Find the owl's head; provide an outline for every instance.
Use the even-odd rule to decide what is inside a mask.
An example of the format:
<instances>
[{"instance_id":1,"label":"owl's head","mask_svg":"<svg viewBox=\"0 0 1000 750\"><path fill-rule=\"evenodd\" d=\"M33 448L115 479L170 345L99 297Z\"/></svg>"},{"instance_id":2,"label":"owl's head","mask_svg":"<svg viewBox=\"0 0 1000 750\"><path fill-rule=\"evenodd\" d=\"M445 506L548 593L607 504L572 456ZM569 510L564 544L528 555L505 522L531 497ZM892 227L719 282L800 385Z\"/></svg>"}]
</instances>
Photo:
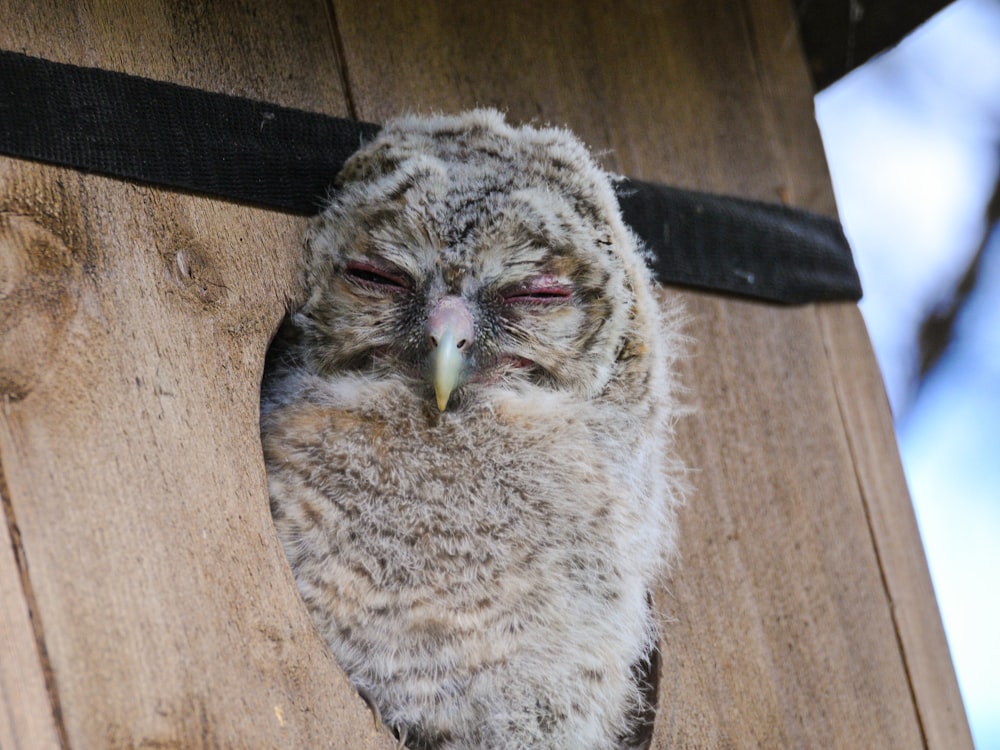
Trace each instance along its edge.
<instances>
[{"instance_id":1,"label":"owl's head","mask_svg":"<svg viewBox=\"0 0 1000 750\"><path fill-rule=\"evenodd\" d=\"M649 281L634 235L623 225L609 176L599 168L581 142L563 129L511 127L496 110L477 110L453 117L405 118L389 123L370 144L354 155L339 174L337 194L308 234L307 301L294 319L304 338L308 366L321 375L354 371L408 378L443 410L456 407L486 387L531 383L592 398L606 389L620 359L636 353L632 335L636 287Z\"/></svg>"}]
</instances>

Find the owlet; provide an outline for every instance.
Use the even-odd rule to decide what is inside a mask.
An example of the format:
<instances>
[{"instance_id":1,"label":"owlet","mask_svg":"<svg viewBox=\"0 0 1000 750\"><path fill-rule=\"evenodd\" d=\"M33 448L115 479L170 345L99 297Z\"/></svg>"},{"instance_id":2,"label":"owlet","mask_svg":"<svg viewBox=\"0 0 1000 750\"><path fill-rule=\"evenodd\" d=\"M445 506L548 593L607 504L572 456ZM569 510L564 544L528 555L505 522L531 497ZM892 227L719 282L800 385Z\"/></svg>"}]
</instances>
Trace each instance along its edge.
<instances>
[{"instance_id":1,"label":"owlet","mask_svg":"<svg viewBox=\"0 0 1000 750\"><path fill-rule=\"evenodd\" d=\"M342 668L409 748L420 749L626 748L645 712L641 681L657 640L647 592L674 548L677 473L669 460L675 411L670 371L677 347L676 316L662 314L637 240L623 223L610 179L575 136L561 129L509 126L495 110L479 110L452 117L403 118L390 123L343 167L334 197L308 233L304 278L309 298L286 322L263 389L262 435L274 521L308 610Z\"/></svg>"}]
</instances>

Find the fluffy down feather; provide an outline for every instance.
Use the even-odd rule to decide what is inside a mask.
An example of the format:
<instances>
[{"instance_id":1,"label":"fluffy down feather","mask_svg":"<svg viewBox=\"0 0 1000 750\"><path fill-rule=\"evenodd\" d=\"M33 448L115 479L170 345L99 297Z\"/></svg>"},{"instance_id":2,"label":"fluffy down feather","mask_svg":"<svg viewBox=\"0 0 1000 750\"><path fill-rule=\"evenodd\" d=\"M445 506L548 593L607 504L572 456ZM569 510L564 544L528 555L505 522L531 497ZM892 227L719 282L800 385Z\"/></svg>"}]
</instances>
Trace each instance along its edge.
<instances>
[{"instance_id":1,"label":"fluffy down feather","mask_svg":"<svg viewBox=\"0 0 1000 750\"><path fill-rule=\"evenodd\" d=\"M655 646L656 626L646 598L653 581L673 553L679 470L669 457L675 411L670 365L677 352L677 316L661 314L638 242L622 222L610 179L573 135L560 129L509 126L496 111L478 110L453 117L403 118L390 123L343 167L335 196L308 233L305 278L309 299L288 320L274 348L262 399L262 435L275 523L308 609L339 663L388 724L413 748L616 748L625 746L645 713L639 677Z\"/></svg>"}]
</instances>

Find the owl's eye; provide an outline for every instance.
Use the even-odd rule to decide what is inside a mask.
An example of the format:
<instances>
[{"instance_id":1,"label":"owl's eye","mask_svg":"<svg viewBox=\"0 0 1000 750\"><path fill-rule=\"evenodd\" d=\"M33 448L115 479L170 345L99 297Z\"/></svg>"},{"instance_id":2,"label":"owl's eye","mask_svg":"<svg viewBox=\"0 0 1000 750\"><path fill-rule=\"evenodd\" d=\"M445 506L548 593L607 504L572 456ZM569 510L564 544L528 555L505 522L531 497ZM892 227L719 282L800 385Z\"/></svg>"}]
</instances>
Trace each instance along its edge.
<instances>
[{"instance_id":1,"label":"owl's eye","mask_svg":"<svg viewBox=\"0 0 1000 750\"><path fill-rule=\"evenodd\" d=\"M412 287L411 281L403 272L361 261L352 261L347 264L345 271L345 277L352 282L364 288L375 291L394 293L407 290Z\"/></svg>"},{"instance_id":2,"label":"owl's eye","mask_svg":"<svg viewBox=\"0 0 1000 750\"><path fill-rule=\"evenodd\" d=\"M546 304L568 300L572 295L572 287L563 280L555 276L549 275L541 275L524 283L508 288L501 293L505 302L525 304Z\"/></svg>"}]
</instances>

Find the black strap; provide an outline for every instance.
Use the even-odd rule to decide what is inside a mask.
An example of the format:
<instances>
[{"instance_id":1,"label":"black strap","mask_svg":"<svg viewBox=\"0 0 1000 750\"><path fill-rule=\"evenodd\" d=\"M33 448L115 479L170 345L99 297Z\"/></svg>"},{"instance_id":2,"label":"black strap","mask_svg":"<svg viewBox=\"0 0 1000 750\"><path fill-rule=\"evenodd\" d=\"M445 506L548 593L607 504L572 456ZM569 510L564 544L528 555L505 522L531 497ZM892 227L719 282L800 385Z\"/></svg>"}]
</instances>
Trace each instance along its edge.
<instances>
[{"instance_id":1,"label":"black strap","mask_svg":"<svg viewBox=\"0 0 1000 750\"><path fill-rule=\"evenodd\" d=\"M652 265L659 279L672 283L784 303L802 303L839 299L858 300L862 291L849 246L838 221L784 206L709 194L627 179L617 185L617 193L625 220L653 251L655 259Z\"/></svg>"},{"instance_id":2,"label":"black strap","mask_svg":"<svg viewBox=\"0 0 1000 750\"><path fill-rule=\"evenodd\" d=\"M55 63L0 50L0 153L120 178L304 214L317 213L335 175L349 155L379 130L377 126L103 70Z\"/></svg>"},{"instance_id":3,"label":"black strap","mask_svg":"<svg viewBox=\"0 0 1000 750\"><path fill-rule=\"evenodd\" d=\"M0 50L0 153L149 184L303 214L316 213L331 189L332 180L350 154L377 133L379 126L102 70L61 64ZM837 221L784 207L694 192L626 179L616 187L626 220L657 255L654 267L661 281L781 302L796 303L830 299L859 299L861 291L849 248Z\"/></svg>"}]
</instances>

